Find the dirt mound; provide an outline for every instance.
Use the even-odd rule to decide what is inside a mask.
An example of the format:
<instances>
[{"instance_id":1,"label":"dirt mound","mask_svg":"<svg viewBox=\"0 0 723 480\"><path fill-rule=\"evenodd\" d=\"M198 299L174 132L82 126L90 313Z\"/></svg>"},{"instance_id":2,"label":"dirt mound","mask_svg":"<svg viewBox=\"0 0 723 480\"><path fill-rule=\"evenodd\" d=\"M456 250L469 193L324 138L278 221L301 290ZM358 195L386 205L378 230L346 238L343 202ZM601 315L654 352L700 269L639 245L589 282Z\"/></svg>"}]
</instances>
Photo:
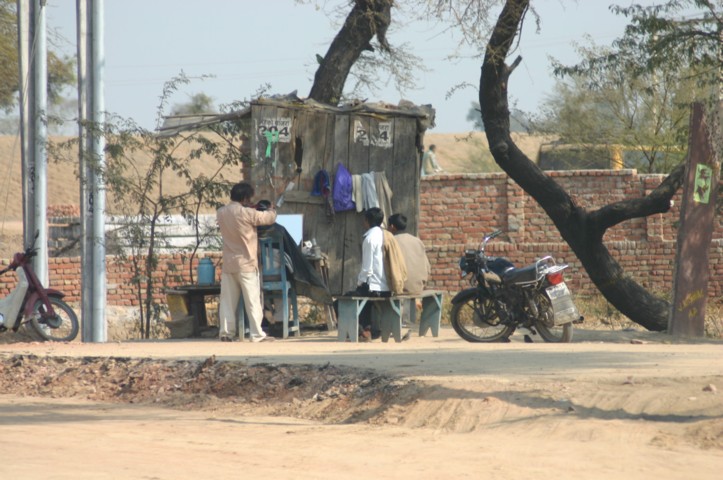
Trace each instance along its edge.
<instances>
[{"instance_id":1,"label":"dirt mound","mask_svg":"<svg viewBox=\"0 0 723 480\"><path fill-rule=\"evenodd\" d=\"M458 433L469 433L509 425L525 425L528 433L543 435L549 426L541 423L542 419L567 418L566 425L558 425L558 434L573 439L582 434L581 429L595 427L576 425L574 419L593 419L597 422L608 421L649 422L646 428L654 432L664 426L651 440L668 447L685 444L707 449L723 449L723 419L718 417L720 407L715 400L716 388L697 390L710 398L693 402L690 379L649 378L603 381L487 381L464 385L433 385L380 373L373 370L329 365L301 365L220 361L212 356L203 361L124 358L64 357L19 354L5 357L0 364L0 393L34 397L72 398L103 402L158 406L175 409L224 412L232 415L290 417L332 424L364 423L429 429ZM683 418L689 418L688 425L671 427ZM709 378L710 386L721 378Z\"/></svg>"},{"instance_id":2,"label":"dirt mound","mask_svg":"<svg viewBox=\"0 0 723 480\"><path fill-rule=\"evenodd\" d=\"M83 398L89 400L113 403L151 404L180 409L221 409L249 415L275 415L317 420L332 423L344 423L368 420L383 413L387 406L405 398L411 400L420 390L415 381L398 379L372 371L325 365L290 365L262 364L248 365L239 362L217 361L214 355L204 361L154 360L149 359L40 357L33 355L16 355L4 359L0 367L0 393L39 397Z\"/></svg>"}]
</instances>

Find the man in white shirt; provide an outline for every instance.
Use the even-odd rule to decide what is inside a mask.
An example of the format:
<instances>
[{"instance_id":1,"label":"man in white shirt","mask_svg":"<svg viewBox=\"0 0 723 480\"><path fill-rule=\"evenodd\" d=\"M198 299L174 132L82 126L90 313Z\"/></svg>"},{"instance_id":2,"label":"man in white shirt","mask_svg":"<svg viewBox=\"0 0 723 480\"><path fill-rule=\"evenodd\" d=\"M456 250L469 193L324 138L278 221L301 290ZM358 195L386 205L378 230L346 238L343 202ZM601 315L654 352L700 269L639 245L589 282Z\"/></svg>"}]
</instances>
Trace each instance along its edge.
<instances>
[{"instance_id":1,"label":"man in white shirt","mask_svg":"<svg viewBox=\"0 0 723 480\"><path fill-rule=\"evenodd\" d=\"M437 162L436 157L436 145L433 144L429 146L429 149L424 154L422 160L422 177L432 175L432 174L442 172L442 169Z\"/></svg>"},{"instance_id":2,"label":"man in white shirt","mask_svg":"<svg viewBox=\"0 0 723 480\"><path fill-rule=\"evenodd\" d=\"M384 220L384 215L381 209L377 207L372 207L364 211L364 225L367 230L363 235L362 248L362 265L358 275L356 291L351 293L361 296L382 297L391 296L384 268L383 247L384 233L381 227ZM359 321L361 332L360 341L367 341L380 337L379 325L372 325L371 303L367 303L359 316Z\"/></svg>"},{"instance_id":3,"label":"man in white shirt","mask_svg":"<svg viewBox=\"0 0 723 480\"><path fill-rule=\"evenodd\" d=\"M384 220L384 216L380 208L373 207L366 210L364 214L364 225L367 229L363 236L362 249L362 262L361 269L358 276L357 286L359 291L380 292L380 293L374 296L382 296L381 292L389 293L389 289L384 269L383 252L382 254L384 235L381 226ZM368 290L364 287L364 283L368 286Z\"/></svg>"}]
</instances>

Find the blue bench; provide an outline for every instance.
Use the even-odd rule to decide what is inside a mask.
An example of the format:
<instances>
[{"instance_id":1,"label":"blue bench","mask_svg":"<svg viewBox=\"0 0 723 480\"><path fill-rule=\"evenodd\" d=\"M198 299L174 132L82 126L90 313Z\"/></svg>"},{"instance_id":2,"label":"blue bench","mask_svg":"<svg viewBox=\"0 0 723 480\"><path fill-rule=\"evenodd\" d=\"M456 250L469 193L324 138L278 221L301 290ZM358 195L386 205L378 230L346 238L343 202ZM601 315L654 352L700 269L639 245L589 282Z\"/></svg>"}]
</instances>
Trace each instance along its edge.
<instances>
[{"instance_id":1,"label":"blue bench","mask_svg":"<svg viewBox=\"0 0 723 480\"><path fill-rule=\"evenodd\" d=\"M419 336L424 336L430 329L433 337L438 337L441 320L443 292L427 290L417 295L404 295L385 297L343 296L337 298L338 304L338 340L343 342L347 341L358 342L359 336L359 315L366 304L372 301L372 321L376 321L381 331L381 340L386 343L391 335L397 343L402 341L402 305L406 304L410 310L410 320L414 322L416 315L415 300L422 299L422 311L419 323Z\"/></svg>"}]
</instances>

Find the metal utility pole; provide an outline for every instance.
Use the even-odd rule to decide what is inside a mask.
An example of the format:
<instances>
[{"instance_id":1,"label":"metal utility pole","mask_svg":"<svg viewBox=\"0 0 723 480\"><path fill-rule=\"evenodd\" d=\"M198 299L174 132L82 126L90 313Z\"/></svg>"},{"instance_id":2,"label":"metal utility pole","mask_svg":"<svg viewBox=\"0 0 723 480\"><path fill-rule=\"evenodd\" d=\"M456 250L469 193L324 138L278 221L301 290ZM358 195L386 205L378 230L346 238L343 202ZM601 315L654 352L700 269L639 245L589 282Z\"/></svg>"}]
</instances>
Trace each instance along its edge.
<instances>
[{"instance_id":1,"label":"metal utility pole","mask_svg":"<svg viewBox=\"0 0 723 480\"><path fill-rule=\"evenodd\" d=\"M24 242L27 246L34 240L35 232L39 233L36 243L38 248L37 255L33 260L33 266L39 278L44 285L48 285L47 188L47 42L45 12L46 0L17 0L18 31L20 74L20 109L21 123Z\"/></svg>"},{"instance_id":2,"label":"metal utility pole","mask_svg":"<svg viewBox=\"0 0 723 480\"><path fill-rule=\"evenodd\" d=\"M79 123L80 198L81 211L82 315L83 322L82 337L83 342L107 342L107 332L105 315L106 293L105 216L105 189L103 173L105 167L103 127L105 122L104 89L104 49L103 0L77 0L78 62Z\"/></svg>"}]
</instances>

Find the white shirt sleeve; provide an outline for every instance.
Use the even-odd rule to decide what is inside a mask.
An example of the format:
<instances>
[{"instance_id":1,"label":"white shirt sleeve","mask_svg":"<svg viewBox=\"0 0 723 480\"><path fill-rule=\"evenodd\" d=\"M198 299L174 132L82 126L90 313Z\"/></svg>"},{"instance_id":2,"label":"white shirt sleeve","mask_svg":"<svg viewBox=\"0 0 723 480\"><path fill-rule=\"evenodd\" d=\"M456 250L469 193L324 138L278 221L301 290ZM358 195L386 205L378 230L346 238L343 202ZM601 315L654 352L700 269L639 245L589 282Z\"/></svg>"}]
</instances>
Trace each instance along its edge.
<instances>
[{"instance_id":1,"label":"white shirt sleeve","mask_svg":"<svg viewBox=\"0 0 723 480\"><path fill-rule=\"evenodd\" d=\"M362 246L362 264L360 272L358 276L358 285L368 283L371 291L389 291L388 287L383 262L383 249L384 233L380 227L373 227L365 234Z\"/></svg>"},{"instance_id":2,"label":"white shirt sleeve","mask_svg":"<svg viewBox=\"0 0 723 480\"><path fill-rule=\"evenodd\" d=\"M368 282L373 273L373 253L372 236L368 230L362 243L362 262L357 284L360 285Z\"/></svg>"}]
</instances>

